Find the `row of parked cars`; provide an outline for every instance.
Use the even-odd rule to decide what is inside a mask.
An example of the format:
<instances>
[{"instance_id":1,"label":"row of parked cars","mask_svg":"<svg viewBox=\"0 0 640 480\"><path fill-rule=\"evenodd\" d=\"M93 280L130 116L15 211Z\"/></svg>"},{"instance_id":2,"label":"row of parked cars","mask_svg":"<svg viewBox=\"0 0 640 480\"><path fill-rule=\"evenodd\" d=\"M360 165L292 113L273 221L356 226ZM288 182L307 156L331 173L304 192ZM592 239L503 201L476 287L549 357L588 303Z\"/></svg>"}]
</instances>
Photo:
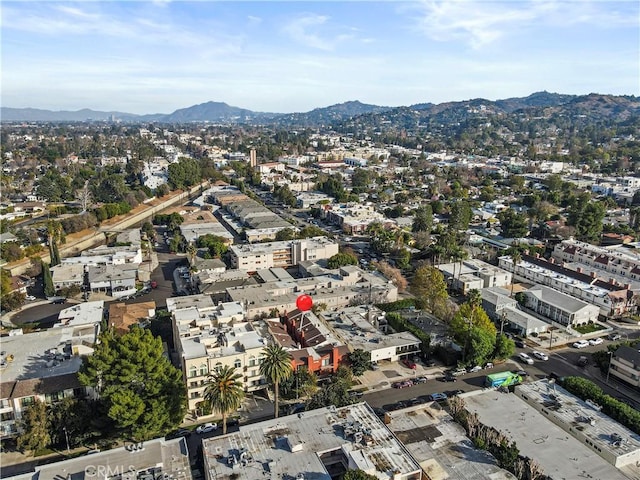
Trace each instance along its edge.
<instances>
[{"instance_id":1,"label":"row of parked cars","mask_svg":"<svg viewBox=\"0 0 640 480\"><path fill-rule=\"evenodd\" d=\"M419 377L417 377L413 379L410 379L396 382L392 383L392 387L400 389L405 388L412 387L413 385L422 384L427 382L427 378L423 376Z\"/></svg>"}]
</instances>

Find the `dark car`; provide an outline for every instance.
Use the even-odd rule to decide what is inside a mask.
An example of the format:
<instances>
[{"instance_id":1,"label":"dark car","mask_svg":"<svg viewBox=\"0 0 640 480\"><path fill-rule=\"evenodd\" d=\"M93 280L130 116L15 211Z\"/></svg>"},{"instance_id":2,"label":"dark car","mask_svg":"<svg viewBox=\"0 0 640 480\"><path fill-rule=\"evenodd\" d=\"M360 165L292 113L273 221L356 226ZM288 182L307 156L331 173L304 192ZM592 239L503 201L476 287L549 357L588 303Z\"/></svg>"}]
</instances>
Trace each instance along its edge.
<instances>
[{"instance_id":1,"label":"dark car","mask_svg":"<svg viewBox=\"0 0 640 480\"><path fill-rule=\"evenodd\" d=\"M57 298L52 301L53 304L65 304L66 302L66 298Z\"/></svg>"},{"instance_id":2,"label":"dark car","mask_svg":"<svg viewBox=\"0 0 640 480\"><path fill-rule=\"evenodd\" d=\"M457 390L445 391L444 394L445 394L449 397L454 397L464 393L464 391L459 389L455 389Z\"/></svg>"},{"instance_id":3,"label":"dark car","mask_svg":"<svg viewBox=\"0 0 640 480\"><path fill-rule=\"evenodd\" d=\"M165 436L166 441L167 440L174 439L183 437L186 438L190 437L192 434L191 430L181 428L172 432L171 432Z\"/></svg>"},{"instance_id":4,"label":"dark car","mask_svg":"<svg viewBox=\"0 0 640 480\"><path fill-rule=\"evenodd\" d=\"M522 370L515 370L511 372L515 374L516 374L522 377L525 377L529 375L526 371Z\"/></svg>"},{"instance_id":5,"label":"dark car","mask_svg":"<svg viewBox=\"0 0 640 480\"><path fill-rule=\"evenodd\" d=\"M515 338L514 341L516 347L521 348L525 348L525 345L524 340L523 340L519 338Z\"/></svg>"},{"instance_id":6,"label":"dark car","mask_svg":"<svg viewBox=\"0 0 640 480\"><path fill-rule=\"evenodd\" d=\"M438 380L444 382L454 382L457 380L456 377L449 373L444 373L446 374L442 377L439 377Z\"/></svg>"}]
</instances>

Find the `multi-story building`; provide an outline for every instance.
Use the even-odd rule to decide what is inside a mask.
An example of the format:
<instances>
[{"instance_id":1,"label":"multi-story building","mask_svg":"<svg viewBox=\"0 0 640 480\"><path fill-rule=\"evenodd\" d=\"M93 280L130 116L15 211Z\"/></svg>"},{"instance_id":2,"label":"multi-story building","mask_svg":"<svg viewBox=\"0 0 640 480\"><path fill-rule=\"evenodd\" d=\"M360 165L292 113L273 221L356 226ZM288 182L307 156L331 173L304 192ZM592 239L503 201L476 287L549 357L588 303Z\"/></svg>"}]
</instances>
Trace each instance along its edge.
<instances>
[{"instance_id":1,"label":"multi-story building","mask_svg":"<svg viewBox=\"0 0 640 480\"><path fill-rule=\"evenodd\" d=\"M325 237L315 237L301 240L270 242L270 243L235 245L230 247L229 252L233 269L252 271L277 267L285 268L296 265L303 261L315 261L323 259L328 259L339 252L339 244Z\"/></svg>"},{"instance_id":2,"label":"multi-story building","mask_svg":"<svg viewBox=\"0 0 640 480\"><path fill-rule=\"evenodd\" d=\"M538 256L523 255L521 260L514 265L512 257L508 256L499 257L499 267L513 273L516 279L532 282L536 284L547 286L599 307L601 316L609 317L618 317L629 311L636 309L634 294L627 285L621 285L603 281L597 278L596 274L588 275L574 271L557 264L553 258L549 262Z\"/></svg>"},{"instance_id":3,"label":"multi-story building","mask_svg":"<svg viewBox=\"0 0 640 480\"><path fill-rule=\"evenodd\" d=\"M559 262L580 273L588 273L593 272L600 277L614 277L621 283L635 283L632 289L640 289L640 256L634 254L631 250L624 248L605 248L574 240L565 240L555 246L552 256Z\"/></svg>"},{"instance_id":4,"label":"multi-story building","mask_svg":"<svg viewBox=\"0 0 640 480\"><path fill-rule=\"evenodd\" d=\"M233 478L238 480L295 479L329 480L342 477L347 470L359 470L380 480L419 480L425 476L420 465L365 402L343 407L327 407L309 411L300 414L277 418L250 425L242 426L240 431L203 440L202 445L206 480ZM416 437L420 428L409 430L405 436ZM415 431L415 435L408 434Z\"/></svg>"},{"instance_id":5,"label":"multi-story building","mask_svg":"<svg viewBox=\"0 0 640 480\"><path fill-rule=\"evenodd\" d=\"M382 275L375 272L367 272L355 266L345 266L335 271L329 271L313 277L287 280L283 279L260 284L237 287L227 289L228 300L241 302L245 306L248 318L252 319L276 311L281 315L296 309L296 301L299 296L304 293L311 295L315 304L326 306L329 311L352 305L393 302L397 300L398 294L397 287L390 282Z\"/></svg>"},{"instance_id":6,"label":"multi-story building","mask_svg":"<svg viewBox=\"0 0 640 480\"><path fill-rule=\"evenodd\" d=\"M200 404L204 399L207 378L210 372L224 365L234 367L237 372L242 374L241 381L245 391L249 392L264 389L265 381L259 370L262 359L262 352L267 344L266 336L267 332L266 325L260 322L250 323L246 321L242 304L235 302L220 303L216 307L207 295L194 295L167 300L167 309L172 313L173 331L175 346L180 362L187 390L188 410L197 415L203 413ZM180 300L172 302L168 300Z\"/></svg>"},{"instance_id":7,"label":"multi-story building","mask_svg":"<svg viewBox=\"0 0 640 480\"><path fill-rule=\"evenodd\" d=\"M105 293L117 298L128 296L136 293L136 289L137 267L130 265L90 265L88 268L88 280L91 291L95 293Z\"/></svg>"},{"instance_id":8,"label":"multi-story building","mask_svg":"<svg viewBox=\"0 0 640 480\"><path fill-rule=\"evenodd\" d=\"M98 328L85 328L79 325L54 328L39 332L24 334L19 329L17 334L2 338L0 358L0 438L15 436L18 431L18 422L22 416L23 411L37 399L48 404L53 403L67 397L85 397L89 391L78 382L77 373L82 364L82 357L93 353L93 346L97 338Z\"/></svg>"},{"instance_id":9,"label":"multi-story building","mask_svg":"<svg viewBox=\"0 0 640 480\"><path fill-rule=\"evenodd\" d=\"M608 370L608 375L616 378L640 390L640 349L627 346L620 346L612 355L610 361L610 366Z\"/></svg>"},{"instance_id":10,"label":"multi-story building","mask_svg":"<svg viewBox=\"0 0 640 480\"><path fill-rule=\"evenodd\" d=\"M75 286L80 287L84 286L85 276L85 266L81 264L75 264L63 263L49 268L50 270L54 287L56 291L61 289Z\"/></svg>"},{"instance_id":11,"label":"multi-story building","mask_svg":"<svg viewBox=\"0 0 640 480\"><path fill-rule=\"evenodd\" d=\"M325 215L328 222L337 225L345 232L351 234L361 233L365 232L369 225L375 222L379 222L384 226L394 226L394 223L388 219L382 214L376 211L373 205L349 204L345 204L337 206L325 206Z\"/></svg>"},{"instance_id":12,"label":"multi-story building","mask_svg":"<svg viewBox=\"0 0 640 480\"><path fill-rule=\"evenodd\" d=\"M465 294L474 289L480 290L484 288L497 287L503 287L509 285L512 279L512 274L504 269L497 267L477 259L466 260L466 261L443 264L438 265L437 268L442 272L444 277L448 284L455 290Z\"/></svg>"},{"instance_id":13,"label":"multi-story building","mask_svg":"<svg viewBox=\"0 0 640 480\"><path fill-rule=\"evenodd\" d=\"M574 297L544 286L535 286L524 292L525 298L525 305L538 314L558 324L569 327L586 324L597 321L600 311L599 307L582 301Z\"/></svg>"}]
</instances>

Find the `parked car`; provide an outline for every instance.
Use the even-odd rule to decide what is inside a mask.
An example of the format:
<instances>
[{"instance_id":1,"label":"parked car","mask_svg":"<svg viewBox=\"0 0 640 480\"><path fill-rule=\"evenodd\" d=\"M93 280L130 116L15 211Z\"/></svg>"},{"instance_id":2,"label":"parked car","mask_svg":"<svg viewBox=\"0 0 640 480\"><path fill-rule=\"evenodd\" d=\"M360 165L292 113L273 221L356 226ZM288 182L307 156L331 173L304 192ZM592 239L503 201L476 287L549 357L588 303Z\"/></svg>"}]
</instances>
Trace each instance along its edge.
<instances>
[{"instance_id":1,"label":"parked car","mask_svg":"<svg viewBox=\"0 0 640 480\"><path fill-rule=\"evenodd\" d=\"M413 383L416 384L422 384L427 383L428 380L427 377L422 376L414 379L413 378Z\"/></svg>"},{"instance_id":2,"label":"parked car","mask_svg":"<svg viewBox=\"0 0 640 480\"><path fill-rule=\"evenodd\" d=\"M450 373L454 376L458 376L463 375L467 373L467 370L463 368L458 368L456 369L451 371Z\"/></svg>"},{"instance_id":3,"label":"parked car","mask_svg":"<svg viewBox=\"0 0 640 480\"><path fill-rule=\"evenodd\" d=\"M531 365L534 364L534 360L527 354L523 352L522 352L518 355L520 359L520 360L527 364Z\"/></svg>"},{"instance_id":4,"label":"parked car","mask_svg":"<svg viewBox=\"0 0 640 480\"><path fill-rule=\"evenodd\" d=\"M525 370L519 369L521 370L515 370L511 372L522 377L525 377L529 375Z\"/></svg>"},{"instance_id":5,"label":"parked car","mask_svg":"<svg viewBox=\"0 0 640 480\"><path fill-rule=\"evenodd\" d=\"M430 400L433 401L442 401L447 399L448 397L446 394L442 393L434 393L430 395L429 396Z\"/></svg>"},{"instance_id":6,"label":"parked car","mask_svg":"<svg viewBox=\"0 0 640 480\"><path fill-rule=\"evenodd\" d=\"M413 382L409 380L405 380L405 381L394 382L392 385L393 388L397 388L399 389L411 387L413 386Z\"/></svg>"},{"instance_id":7,"label":"parked car","mask_svg":"<svg viewBox=\"0 0 640 480\"><path fill-rule=\"evenodd\" d=\"M444 394L448 396L448 397L452 397L460 395L460 394L464 393L464 391L459 389L455 389L457 390L453 390L444 392Z\"/></svg>"},{"instance_id":8,"label":"parked car","mask_svg":"<svg viewBox=\"0 0 640 480\"><path fill-rule=\"evenodd\" d=\"M211 432L217 429L217 424L213 423L206 423L202 425L201 425L196 428L196 433L201 434Z\"/></svg>"},{"instance_id":9,"label":"parked car","mask_svg":"<svg viewBox=\"0 0 640 480\"><path fill-rule=\"evenodd\" d=\"M449 372L447 372L443 377L439 377L438 380L444 382L454 382L457 380L455 376L454 376Z\"/></svg>"},{"instance_id":10,"label":"parked car","mask_svg":"<svg viewBox=\"0 0 640 480\"><path fill-rule=\"evenodd\" d=\"M484 366L485 369L489 369L494 368L494 364L491 362L487 362Z\"/></svg>"},{"instance_id":11,"label":"parked car","mask_svg":"<svg viewBox=\"0 0 640 480\"><path fill-rule=\"evenodd\" d=\"M589 342L585 340L580 340L578 341L573 343L573 347L578 349L585 348L589 346Z\"/></svg>"},{"instance_id":12,"label":"parked car","mask_svg":"<svg viewBox=\"0 0 640 480\"><path fill-rule=\"evenodd\" d=\"M549 359L548 355L542 352L538 351L533 351L532 354L534 357L540 360L546 361Z\"/></svg>"},{"instance_id":13,"label":"parked car","mask_svg":"<svg viewBox=\"0 0 640 480\"><path fill-rule=\"evenodd\" d=\"M468 369L469 374L470 373L474 373L482 370L482 367L478 365L475 366Z\"/></svg>"},{"instance_id":14,"label":"parked car","mask_svg":"<svg viewBox=\"0 0 640 480\"><path fill-rule=\"evenodd\" d=\"M591 345L599 345L603 343L603 339L599 337L597 338L595 338L588 340L588 343Z\"/></svg>"},{"instance_id":15,"label":"parked car","mask_svg":"<svg viewBox=\"0 0 640 480\"><path fill-rule=\"evenodd\" d=\"M612 341L616 341L621 339L622 338L620 334L616 332L612 332L608 335L608 339Z\"/></svg>"},{"instance_id":16,"label":"parked car","mask_svg":"<svg viewBox=\"0 0 640 480\"><path fill-rule=\"evenodd\" d=\"M588 365L589 361L587 356L580 356L577 362L577 365L581 367L585 367Z\"/></svg>"},{"instance_id":17,"label":"parked car","mask_svg":"<svg viewBox=\"0 0 640 480\"><path fill-rule=\"evenodd\" d=\"M519 338L515 338L514 341L516 347L521 348L525 348L525 345L524 340L523 340Z\"/></svg>"},{"instance_id":18,"label":"parked car","mask_svg":"<svg viewBox=\"0 0 640 480\"><path fill-rule=\"evenodd\" d=\"M187 429L181 428L179 429L169 433L165 436L165 439L168 440L182 437L187 438L191 436L192 432Z\"/></svg>"},{"instance_id":19,"label":"parked car","mask_svg":"<svg viewBox=\"0 0 640 480\"><path fill-rule=\"evenodd\" d=\"M402 360L402 363L407 367L411 369L415 369L417 368L417 364L413 361L407 358L406 358Z\"/></svg>"},{"instance_id":20,"label":"parked car","mask_svg":"<svg viewBox=\"0 0 640 480\"><path fill-rule=\"evenodd\" d=\"M32 301L36 300L36 297L32 295L27 295L25 298L27 299L25 300Z\"/></svg>"}]
</instances>

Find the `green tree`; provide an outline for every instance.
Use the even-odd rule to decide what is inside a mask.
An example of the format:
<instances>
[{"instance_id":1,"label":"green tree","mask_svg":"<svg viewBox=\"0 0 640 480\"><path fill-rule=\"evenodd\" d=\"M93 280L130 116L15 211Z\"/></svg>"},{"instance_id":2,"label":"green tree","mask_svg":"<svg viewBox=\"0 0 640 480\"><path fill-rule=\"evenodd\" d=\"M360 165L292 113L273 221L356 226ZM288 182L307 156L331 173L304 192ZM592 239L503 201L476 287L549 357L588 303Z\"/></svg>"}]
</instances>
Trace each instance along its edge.
<instances>
[{"instance_id":1,"label":"green tree","mask_svg":"<svg viewBox=\"0 0 640 480\"><path fill-rule=\"evenodd\" d=\"M527 236L529 234L527 217L521 214L516 213L513 209L507 208L497 214L497 217L500 221L502 232L502 236L506 238L519 238Z\"/></svg>"},{"instance_id":2,"label":"green tree","mask_svg":"<svg viewBox=\"0 0 640 480\"><path fill-rule=\"evenodd\" d=\"M410 286L410 292L417 298L419 302L428 312L437 316L445 313L448 297L447 288L442 274L437 268L429 266L422 266L416 270Z\"/></svg>"},{"instance_id":3,"label":"green tree","mask_svg":"<svg viewBox=\"0 0 640 480\"><path fill-rule=\"evenodd\" d=\"M431 205L427 204L422 206L415 211L414 219L412 226L412 232L416 233L419 232L431 232L432 227L433 223L433 213Z\"/></svg>"},{"instance_id":4,"label":"green tree","mask_svg":"<svg viewBox=\"0 0 640 480\"><path fill-rule=\"evenodd\" d=\"M304 398L312 395L318 390L318 379L316 374L310 371L305 367L299 367L294 371L292 375L280 383L280 393L283 398L290 400L296 398Z\"/></svg>"},{"instance_id":5,"label":"green tree","mask_svg":"<svg viewBox=\"0 0 640 480\"><path fill-rule=\"evenodd\" d=\"M15 242L5 242L0 245L0 257L4 259L8 262L13 262L24 258L25 254L21 247L19 243Z\"/></svg>"},{"instance_id":6,"label":"green tree","mask_svg":"<svg viewBox=\"0 0 640 480\"><path fill-rule=\"evenodd\" d=\"M450 205L450 213L448 229L453 232L466 230L473 216L471 207L467 201L456 201Z\"/></svg>"},{"instance_id":7,"label":"green tree","mask_svg":"<svg viewBox=\"0 0 640 480\"><path fill-rule=\"evenodd\" d=\"M58 249L58 245L61 240L63 232L62 225L58 222L54 220L49 220L47 223L47 237L50 253L51 266L55 266L61 263L60 255Z\"/></svg>"},{"instance_id":8,"label":"green tree","mask_svg":"<svg viewBox=\"0 0 640 480\"><path fill-rule=\"evenodd\" d=\"M341 252L334 255L327 260L327 264L328 268L333 269L339 268L343 266L350 265L357 265L358 261L357 257L353 254L348 253L344 252Z\"/></svg>"},{"instance_id":9,"label":"green tree","mask_svg":"<svg viewBox=\"0 0 640 480\"><path fill-rule=\"evenodd\" d=\"M53 282L49 264L42 262L42 272L44 289L44 293L46 297L52 297L56 294L55 289Z\"/></svg>"},{"instance_id":10,"label":"green tree","mask_svg":"<svg viewBox=\"0 0 640 480\"><path fill-rule=\"evenodd\" d=\"M375 480L378 478L374 475L368 474L361 470L349 470L343 475L343 480Z\"/></svg>"},{"instance_id":11,"label":"green tree","mask_svg":"<svg viewBox=\"0 0 640 480\"><path fill-rule=\"evenodd\" d=\"M351 369L345 366L340 366L336 372L331 378L330 382L324 385L322 389L319 389L307 403L307 409L314 409L333 405L337 407L348 405L353 403L353 397L349 396L349 391L353 384L352 372Z\"/></svg>"},{"instance_id":12,"label":"green tree","mask_svg":"<svg viewBox=\"0 0 640 480\"><path fill-rule=\"evenodd\" d=\"M202 180L200 166L197 160L183 157L176 163L170 164L168 168L168 182L172 189L184 189L194 185Z\"/></svg>"},{"instance_id":13,"label":"green tree","mask_svg":"<svg viewBox=\"0 0 640 480\"><path fill-rule=\"evenodd\" d=\"M271 344L263 349L263 360L260 366L260 373L273 385L274 391L274 409L275 417L278 418L279 408L279 383L291 376L293 370L291 362L292 358L290 354L280 346L276 344Z\"/></svg>"},{"instance_id":14,"label":"green tree","mask_svg":"<svg viewBox=\"0 0 640 480\"><path fill-rule=\"evenodd\" d=\"M226 365L214 370L209 377L204 396L205 401L209 402L212 410L221 414L222 417L223 435L227 433L227 416L241 407L244 396L243 384L241 382L242 374L236 373L236 368Z\"/></svg>"},{"instance_id":15,"label":"green tree","mask_svg":"<svg viewBox=\"0 0 640 480\"><path fill-rule=\"evenodd\" d=\"M350 368L355 376L359 376L369 369L371 365L371 355L370 351L366 351L361 349L356 349L349 353L347 357L349 361Z\"/></svg>"},{"instance_id":16,"label":"green tree","mask_svg":"<svg viewBox=\"0 0 640 480\"><path fill-rule=\"evenodd\" d=\"M465 362L472 362L476 365L484 363L491 355L495 349L496 335L496 328L482 307L464 303L460 307L449 324L450 331L457 343L463 346Z\"/></svg>"},{"instance_id":17,"label":"green tree","mask_svg":"<svg viewBox=\"0 0 640 480\"><path fill-rule=\"evenodd\" d=\"M46 404L36 399L23 413L19 423L19 431L21 431L17 438L17 446L22 451L31 451L35 454L36 451L46 448L51 442L51 438L49 434L48 421L46 409Z\"/></svg>"},{"instance_id":18,"label":"green tree","mask_svg":"<svg viewBox=\"0 0 640 480\"><path fill-rule=\"evenodd\" d=\"M468 303L472 306L481 306L482 302L482 296L480 290L474 288L469 291L467 295L467 303Z\"/></svg>"},{"instance_id":19,"label":"green tree","mask_svg":"<svg viewBox=\"0 0 640 480\"><path fill-rule=\"evenodd\" d=\"M294 230L291 228L287 228L280 230L276 233L275 240L278 241L287 241L295 239L296 235Z\"/></svg>"},{"instance_id":20,"label":"green tree","mask_svg":"<svg viewBox=\"0 0 640 480\"><path fill-rule=\"evenodd\" d=\"M495 333L478 327L473 327L470 332L468 353L466 351L466 361L472 365L482 365L492 358L495 347L496 338Z\"/></svg>"},{"instance_id":21,"label":"green tree","mask_svg":"<svg viewBox=\"0 0 640 480\"><path fill-rule=\"evenodd\" d=\"M495 341L495 348L493 354L493 358L500 359L505 359L511 357L515 352L515 342L510 338L503 334L498 334Z\"/></svg>"},{"instance_id":22,"label":"green tree","mask_svg":"<svg viewBox=\"0 0 640 480\"><path fill-rule=\"evenodd\" d=\"M568 208L568 224L576 228L576 238L582 241L594 243L599 243L601 237L603 226L603 221L606 211L604 205L597 201L589 201L589 194L585 192L585 194L581 194L573 205Z\"/></svg>"},{"instance_id":23,"label":"green tree","mask_svg":"<svg viewBox=\"0 0 640 480\"><path fill-rule=\"evenodd\" d=\"M175 368L165 356L161 339L153 336L149 330L134 327L130 332L118 337L110 330L103 332L93 354L85 359L78 376L82 384L96 388L106 406L109 417L122 429L129 432L134 439L141 440L151 438L175 427L182 421L186 408L186 396L181 371Z\"/></svg>"},{"instance_id":24,"label":"green tree","mask_svg":"<svg viewBox=\"0 0 640 480\"><path fill-rule=\"evenodd\" d=\"M82 444L94 434L99 433L92 430L91 426L97 406L94 401L74 398L70 397L65 398L48 406L47 411L47 416L49 420L49 430L52 444L62 448L66 448L68 440L69 448L74 448Z\"/></svg>"}]
</instances>

